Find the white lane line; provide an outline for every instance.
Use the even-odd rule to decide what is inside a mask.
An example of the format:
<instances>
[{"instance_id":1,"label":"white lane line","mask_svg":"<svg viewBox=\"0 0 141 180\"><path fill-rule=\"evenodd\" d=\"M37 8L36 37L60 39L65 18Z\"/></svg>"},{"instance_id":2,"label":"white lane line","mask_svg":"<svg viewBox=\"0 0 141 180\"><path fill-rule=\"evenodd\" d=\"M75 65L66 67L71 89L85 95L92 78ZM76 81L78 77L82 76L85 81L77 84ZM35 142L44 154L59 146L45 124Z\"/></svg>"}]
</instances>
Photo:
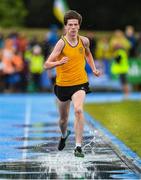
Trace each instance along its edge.
<instances>
[{"instance_id":1,"label":"white lane line","mask_svg":"<svg viewBox=\"0 0 141 180\"><path fill-rule=\"evenodd\" d=\"M26 159L27 155L27 150L28 142L29 130L29 126L31 118L31 100L27 99L26 103L25 112L25 118L24 127L25 125L24 130L24 138L23 149L24 147L22 155L22 159Z\"/></svg>"}]
</instances>

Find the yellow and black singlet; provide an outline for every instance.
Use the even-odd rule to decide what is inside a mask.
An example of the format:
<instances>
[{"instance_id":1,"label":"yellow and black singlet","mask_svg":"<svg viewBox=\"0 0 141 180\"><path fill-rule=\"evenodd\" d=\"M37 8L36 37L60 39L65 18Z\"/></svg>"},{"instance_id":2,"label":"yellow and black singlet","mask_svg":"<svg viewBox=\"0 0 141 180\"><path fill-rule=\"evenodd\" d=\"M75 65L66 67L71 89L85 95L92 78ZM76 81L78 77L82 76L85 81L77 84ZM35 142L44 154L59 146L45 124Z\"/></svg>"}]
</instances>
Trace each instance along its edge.
<instances>
[{"instance_id":1,"label":"yellow and black singlet","mask_svg":"<svg viewBox=\"0 0 141 180\"><path fill-rule=\"evenodd\" d=\"M58 58L58 60L61 60L63 56L64 57L68 57L68 62L65 64L56 67L56 84L59 86L70 86L82 84L88 82L88 79L87 74L85 70L85 63L86 65L85 56L85 49L81 39L78 36L78 42L76 46L71 46L64 36L62 36L62 38L65 44L63 49L61 53Z\"/></svg>"}]
</instances>

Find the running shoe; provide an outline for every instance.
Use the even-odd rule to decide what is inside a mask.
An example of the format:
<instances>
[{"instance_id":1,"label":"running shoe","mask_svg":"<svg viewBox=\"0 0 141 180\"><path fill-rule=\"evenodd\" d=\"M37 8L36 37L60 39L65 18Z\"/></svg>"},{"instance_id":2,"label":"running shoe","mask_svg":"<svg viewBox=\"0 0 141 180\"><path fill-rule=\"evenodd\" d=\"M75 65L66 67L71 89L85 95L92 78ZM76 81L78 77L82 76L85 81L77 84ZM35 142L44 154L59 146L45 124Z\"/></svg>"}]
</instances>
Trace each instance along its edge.
<instances>
[{"instance_id":1,"label":"running shoe","mask_svg":"<svg viewBox=\"0 0 141 180\"><path fill-rule=\"evenodd\" d=\"M64 138L61 137L59 142L58 149L60 151L64 149L66 141L68 137L71 133L71 131L69 130L67 130L67 136Z\"/></svg>"},{"instance_id":2,"label":"running shoe","mask_svg":"<svg viewBox=\"0 0 141 180\"><path fill-rule=\"evenodd\" d=\"M77 157L82 157L83 159L84 155L82 151L81 147L77 146L74 150L74 155Z\"/></svg>"}]
</instances>

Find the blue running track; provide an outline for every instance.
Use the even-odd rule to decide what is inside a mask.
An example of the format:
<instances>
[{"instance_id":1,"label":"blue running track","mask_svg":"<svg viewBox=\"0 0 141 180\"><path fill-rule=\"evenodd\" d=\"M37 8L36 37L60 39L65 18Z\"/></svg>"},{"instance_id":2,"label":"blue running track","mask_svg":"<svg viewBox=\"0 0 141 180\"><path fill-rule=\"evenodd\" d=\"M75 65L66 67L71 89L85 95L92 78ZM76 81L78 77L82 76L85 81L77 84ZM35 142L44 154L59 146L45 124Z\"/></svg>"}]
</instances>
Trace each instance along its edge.
<instances>
[{"instance_id":1,"label":"blue running track","mask_svg":"<svg viewBox=\"0 0 141 180\"><path fill-rule=\"evenodd\" d=\"M85 153L85 158L77 158L73 156L73 151L75 144L75 139L73 125L74 116L73 113L73 106L71 109L69 119L69 128L72 132L64 150L60 152L57 149L58 142L60 137L60 133L58 125L58 114L54 95L50 94L17 94L5 95L1 94L0 97L0 179L78 179L141 179L141 159L120 141L113 136L108 130L103 127L89 115L85 114L87 120L84 131L84 140L83 149ZM117 101L123 100L122 94L113 94L109 93L105 94L98 93L94 95L93 94L87 95L86 102L98 102ZM129 99L141 99L141 94L137 93L129 95Z\"/></svg>"}]
</instances>

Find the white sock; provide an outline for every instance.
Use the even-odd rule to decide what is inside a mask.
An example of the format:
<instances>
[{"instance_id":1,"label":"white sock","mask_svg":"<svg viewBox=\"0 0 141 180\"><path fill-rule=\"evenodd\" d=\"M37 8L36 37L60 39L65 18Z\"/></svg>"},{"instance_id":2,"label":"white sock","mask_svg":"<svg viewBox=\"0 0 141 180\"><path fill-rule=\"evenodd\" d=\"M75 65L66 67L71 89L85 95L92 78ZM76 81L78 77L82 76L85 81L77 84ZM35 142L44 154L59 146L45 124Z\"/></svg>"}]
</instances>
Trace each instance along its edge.
<instances>
[{"instance_id":1,"label":"white sock","mask_svg":"<svg viewBox=\"0 0 141 180\"><path fill-rule=\"evenodd\" d=\"M81 147L81 143L76 143L75 149L77 147Z\"/></svg>"}]
</instances>

